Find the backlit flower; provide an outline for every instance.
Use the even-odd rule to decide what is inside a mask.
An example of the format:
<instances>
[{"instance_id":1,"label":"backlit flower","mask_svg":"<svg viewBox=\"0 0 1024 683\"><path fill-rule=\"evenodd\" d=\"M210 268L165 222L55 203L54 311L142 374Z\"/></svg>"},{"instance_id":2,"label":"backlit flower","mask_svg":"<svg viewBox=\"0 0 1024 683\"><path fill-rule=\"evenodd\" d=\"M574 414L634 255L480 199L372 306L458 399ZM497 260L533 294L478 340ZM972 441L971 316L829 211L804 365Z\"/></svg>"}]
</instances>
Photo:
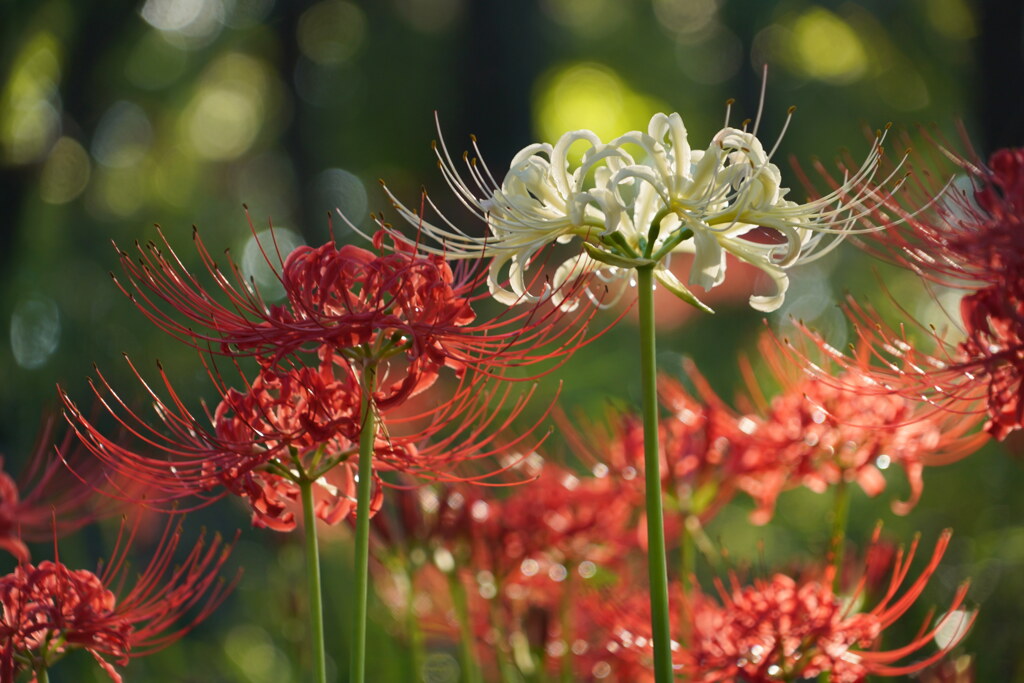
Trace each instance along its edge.
<instances>
[{"instance_id":1,"label":"backlit flower","mask_svg":"<svg viewBox=\"0 0 1024 683\"><path fill-rule=\"evenodd\" d=\"M766 336L759 345L760 355L782 391L767 399L753 378L748 380L754 410L745 416L752 436L742 446L746 472L738 484L759 504L752 520L761 524L771 519L777 497L785 489L801 485L819 493L841 483L855 483L869 496L879 495L888 485L883 472L892 466L901 467L909 485L909 500L892 502L893 511L905 515L918 502L923 490L924 467L948 464L975 452L987 439L977 431L978 418L937 413L930 405L900 395L880 393L865 362L847 366L840 372L818 366L819 374L810 377L781 353L776 341ZM754 375L749 365L745 365L748 377Z\"/></svg>"},{"instance_id":2,"label":"backlit flower","mask_svg":"<svg viewBox=\"0 0 1024 683\"><path fill-rule=\"evenodd\" d=\"M113 555L100 573L71 569L58 560L19 565L14 572L0 578L0 680L13 682L19 673L47 669L68 651L79 649L89 652L115 683L123 680L113 665L126 666L130 658L147 655L171 644L210 614L221 603L232 587L217 576L231 549L217 537L208 545L201 538L182 562L171 569L174 554L180 542L180 529L169 525L145 570L139 574L131 588L126 588L127 554L135 530L126 535L124 527Z\"/></svg>"},{"instance_id":3,"label":"backlit flower","mask_svg":"<svg viewBox=\"0 0 1024 683\"><path fill-rule=\"evenodd\" d=\"M110 505L97 504L93 493L104 477L96 467L82 459L80 449L75 449L74 436L70 432L57 444L52 442L55 417L46 419L23 471L17 480L2 469L4 462L0 457L0 548L12 554L18 562L27 562L31 556L25 542L42 542L83 527L105 513L114 512ZM64 463L71 462L78 472L73 474Z\"/></svg>"},{"instance_id":4,"label":"backlit flower","mask_svg":"<svg viewBox=\"0 0 1024 683\"><path fill-rule=\"evenodd\" d=\"M676 670L688 680L712 683L741 680L750 683L814 679L827 672L834 683L856 683L868 676L908 676L937 662L960 641L973 622L973 615L959 609L965 598L967 585L960 586L947 613L961 622L950 625L943 616L933 621L930 614L909 643L884 650L882 644L887 629L909 612L935 572L951 537L947 532L939 539L931 558L917 578L908 584L909 569L918 547L916 539L907 552L898 553L881 598L873 607L863 606L864 578L849 595L838 594L832 589L834 567L829 567L820 578L795 579L781 573L743 586L734 574L728 584L716 580L717 598L699 591L685 598L690 629L685 645L673 647ZM642 599L622 602L617 598L595 613L595 620L612 639L605 649L610 654L637 663L649 662L652 652ZM909 659L930 648L941 628L957 634L932 652ZM874 562L869 554L868 567Z\"/></svg>"},{"instance_id":5,"label":"backlit flower","mask_svg":"<svg viewBox=\"0 0 1024 683\"><path fill-rule=\"evenodd\" d=\"M123 251L120 256L129 282L119 285L149 319L169 334L190 344L229 356L260 356L274 364L293 354L319 354L324 346L358 366L373 362L386 369L389 380L374 392L377 405L397 404L430 386L445 366L457 373L470 366L489 374L563 358L590 339L585 330L593 311L570 316L552 307L539 307L478 321L471 305L481 296L475 293L480 281L475 269L460 266L453 270L441 255L418 255L401 241L385 248L386 235L379 233L374 240L374 250L328 242L318 247L300 246L287 255L278 254L270 245L259 244L268 264L284 288L284 302L271 305L229 257L224 272L210 254L196 232L194 238L197 251L216 288L208 289L183 264L168 243L138 246L135 258Z\"/></svg>"},{"instance_id":6,"label":"backlit flower","mask_svg":"<svg viewBox=\"0 0 1024 683\"><path fill-rule=\"evenodd\" d=\"M110 438L76 407L68 395L62 393L67 417L84 446L109 469L141 489L144 494L115 490L107 493L161 509L175 509L173 501L190 498L195 506L207 504L230 492L245 499L252 511L254 524L288 532L296 526L291 504L299 497L299 483L311 481L317 499L316 514L323 521L334 524L355 512L354 487L359 438L362 427L360 408L364 389L347 362L327 351L316 367L289 368L263 367L251 382L241 375L242 389L229 388L210 368L220 398L217 408L207 415L194 415L161 368L164 396L143 381L158 420L152 425L128 406L100 374L92 389L124 430L117 438ZM515 437L503 433L524 408L532 392L511 400L509 384L466 370L444 399L421 409L412 404L376 407L379 427L372 456L376 488L372 510L379 508L381 491L378 471L402 471L425 479L458 481L488 477L489 471L461 477L453 470L458 463L495 456L499 437L512 445L529 437L529 427Z\"/></svg>"},{"instance_id":7,"label":"backlit flower","mask_svg":"<svg viewBox=\"0 0 1024 683\"><path fill-rule=\"evenodd\" d=\"M963 291L959 319L953 316L952 324L960 328L963 337L950 337L927 321L914 322L915 327L895 329L884 323L873 309L850 302L846 310L857 324L861 346L883 362L871 372L879 392L889 391L950 409L955 415L982 410L989 416L985 429L998 440L1024 425L1024 243L1021 230L1024 213L1024 149L1002 149L993 155L988 166L950 154L971 185L965 191L956 183L946 183L948 167L933 175L941 181L919 184L899 202L890 197L885 210L901 215L902 226L867 243L868 248L914 270L925 280ZM843 364L851 362L818 339L819 344Z\"/></svg>"},{"instance_id":8,"label":"backlit flower","mask_svg":"<svg viewBox=\"0 0 1024 683\"><path fill-rule=\"evenodd\" d=\"M655 114L646 132L632 131L606 143L589 130L567 132L556 144L531 144L513 158L508 172L499 183L481 161L466 158L468 178L460 173L443 143L436 151L444 177L463 204L488 225L486 236L472 236L443 217L435 226L390 195L399 213L434 244L415 244L420 251L456 258L491 258L488 283L494 298L509 305L550 295L558 303L574 295L572 282L592 273L605 280L627 277L633 268L651 266L658 281L677 296L703 309L707 307L668 270L671 253L694 254L689 283L709 289L724 281L727 253L764 271L776 286L773 294L751 296L750 303L756 310L771 311L781 306L788 283L786 268L822 255L856 227L864 213L878 213L893 174L875 184L884 135L880 133L862 166L828 194L801 204L788 199L780 171L754 132L726 126L713 137L707 149L691 149L680 115ZM556 243L577 245L579 251L561 264L542 292L531 291L528 270L543 248ZM581 147L586 146L578 163L570 161L569 150Z\"/></svg>"}]
</instances>

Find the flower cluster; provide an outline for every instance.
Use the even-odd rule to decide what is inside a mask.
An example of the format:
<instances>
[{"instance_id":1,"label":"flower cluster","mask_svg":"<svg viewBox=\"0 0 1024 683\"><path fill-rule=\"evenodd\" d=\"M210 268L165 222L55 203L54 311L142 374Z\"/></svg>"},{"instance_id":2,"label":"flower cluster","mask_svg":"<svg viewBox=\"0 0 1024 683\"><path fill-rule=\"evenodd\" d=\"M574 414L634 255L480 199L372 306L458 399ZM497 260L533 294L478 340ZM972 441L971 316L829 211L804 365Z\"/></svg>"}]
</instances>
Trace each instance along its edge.
<instances>
[{"instance_id":1,"label":"flower cluster","mask_svg":"<svg viewBox=\"0 0 1024 683\"><path fill-rule=\"evenodd\" d=\"M0 548L9 553L19 562L26 562L31 558L26 542L39 542L52 539L55 534L66 534L84 526L106 514L114 512L114 506L97 503L93 495L94 489L103 478L103 474L78 451L70 431L56 446L52 443L55 417L47 417L40 431L24 472L16 479L3 469L3 461L0 457ZM69 471L64 463L72 463L80 469L77 477Z\"/></svg>"},{"instance_id":2,"label":"flower cluster","mask_svg":"<svg viewBox=\"0 0 1024 683\"><path fill-rule=\"evenodd\" d=\"M161 510L186 512L230 494L246 502L254 525L286 532L304 524L315 680L327 681L316 519L332 524L356 522L352 680L365 680L368 550L373 537L383 594L402 619L414 659L425 654L424 633L458 638L466 680L483 680L481 662L505 678L558 676L563 680L667 681L675 673L705 683L789 681L825 675L835 683L921 672L945 657L972 624L962 586L944 619L928 618L906 645L893 647L885 632L912 611L950 543L945 532L916 580L908 579L918 547L892 552L875 537L859 580L845 581L847 485L874 497L887 487L885 470L894 464L904 471L910 493L892 508L906 514L922 497L924 468L962 458L983 443L973 407L984 384L991 433L999 437L1020 426L1024 257L1003 254L1014 241L1024 154L999 155L988 170L970 166L980 185L970 201L952 195L911 211L899 196L901 160L886 169L880 130L861 168L831 182L831 191L801 204L791 200L771 149L746 127L724 126L703 149L692 149L680 115L656 114L646 128L604 142L590 131L570 131L554 144L531 145L517 155L500 183L479 160L466 158L468 179L457 170L443 141L436 149L442 172L459 199L486 224L486 236L472 236L444 218L435 225L388 194L419 234L410 239L382 221L369 249L330 242L284 253L255 240L284 294L271 302L228 256L223 268L193 233L204 274L192 274L165 240L120 253L126 276L117 285L156 326L197 350L216 394L196 407L161 365L154 384L129 361L157 416L146 420L99 373L91 389L121 432L112 438L65 393L60 394L73 431L112 484L111 496ZM710 311L690 287L714 288L723 282L729 258L757 268L773 282L773 291L749 297L752 308L773 312L787 295L789 267L820 257L850 234L875 233L898 221L905 225L875 248L923 271L927 259L944 261L934 279L970 288L962 306L966 338L926 356L879 326L861 333L866 349L804 370L786 366L795 356L772 337L761 342L758 364L740 361L749 394L732 405L687 361L685 383L661 378L659 414L650 277L682 300ZM215 580L227 554L218 538L207 550L202 542L167 576L181 531L170 525L136 587L124 593L125 539L103 574L71 570L58 560L31 565L21 540L0 526L0 544L18 555L21 565L0 582L0 677L43 672L69 649L86 649L117 682L114 665L171 642L193 624L175 625L194 606L202 619L226 594ZM532 390L512 393L522 379L539 379L588 341L595 309L609 302L600 284L632 277L645 284L640 298L644 413L610 412L604 427L555 412L570 453L561 465L538 454L537 422L521 425ZM783 490L836 491L828 555L801 575L781 571L744 585L706 526L738 493L753 499L755 525L770 522ZM0 525L23 512L10 482L0 473ZM503 307L495 318L477 317L484 284ZM680 253L691 259L688 285L677 279L669 260ZM935 215L952 224L956 205L960 226L952 236L927 221ZM935 409L938 402L956 403L969 418ZM704 559L717 578L701 581Z\"/></svg>"},{"instance_id":3,"label":"flower cluster","mask_svg":"<svg viewBox=\"0 0 1024 683\"><path fill-rule=\"evenodd\" d=\"M495 299L509 305L546 296L571 306L572 283L592 273L605 281L627 277L632 268L651 267L658 282L677 296L699 308L711 310L668 269L671 254L693 254L689 283L710 289L724 282L728 254L761 270L774 282L774 293L750 296L751 307L768 312L781 306L788 286L787 267L817 258L835 246L865 215L885 212L883 201L899 186L895 173L876 178L885 134L880 132L862 166L831 192L802 204L792 201L772 157L778 145L767 151L754 131L726 126L712 137L707 149L692 149L681 116L658 113L650 121L646 132L630 131L606 143L588 129L568 132L554 144L531 144L516 155L500 184L478 158L467 161L468 180L459 172L443 142L436 151L444 177L463 204L487 225L488 235L471 236L445 219L435 226L390 195L399 213L439 246L415 244L420 250L457 259L492 258L487 282ZM531 292L526 273L541 250L554 244L579 243L583 250L562 263L542 292ZM570 156L585 146L578 164Z\"/></svg>"},{"instance_id":4,"label":"flower cluster","mask_svg":"<svg viewBox=\"0 0 1024 683\"><path fill-rule=\"evenodd\" d=\"M296 527L291 507L304 483L315 485L318 517L333 524L355 512L355 472L361 434L371 416L374 471L401 471L440 480L455 478L453 463L493 455L497 433L521 413L531 392L512 400L505 370L561 359L587 340L586 325L593 312L569 316L555 308L538 308L479 323L472 308L479 279L470 269L453 270L440 255L419 256L399 242L380 253L349 245L298 248L274 264L284 291L284 303L269 305L232 262L225 276L196 234L197 251L221 295L206 290L169 247L138 247L138 262L121 253L130 284L121 287L149 318L168 333L233 360L242 388L229 387L211 359L205 364L221 399L211 415L193 413L160 368L166 397L146 385L160 422L155 428L128 407L101 375L93 389L131 438L110 439L64 395L67 413L85 446L107 466L148 488L147 504L156 505L189 496L205 503L229 491L244 498L252 509L254 523L285 531ZM415 398L436 383L447 366L455 382L445 382L448 398L418 409ZM249 356L257 361L255 378L239 363ZM376 475L373 511L379 508L382 481ZM526 438L529 433L503 438L503 448ZM382 250L387 236L379 233L374 246Z\"/></svg>"},{"instance_id":5,"label":"flower cluster","mask_svg":"<svg viewBox=\"0 0 1024 683\"><path fill-rule=\"evenodd\" d=\"M779 573L745 586L733 574L728 585L716 580L717 599L700 591L679 598L687 614L676 618L677 628L688 625L686 646L675 645L675 669L690 680L708 683L741 680L757 683L810 679L827 672L836 683L855 683L870 675L904 676L923 670L945 656L970 627L974 617L959 608L966 596L966 585L959 588L945 617L924 624L910 643L886 651L880 648L884 632L908 612L932 577L950 541L946 532L939 540L930 560L915 580L905 586L918 543L894 557L889 581L883 584L882 596L871 609L862 606L867 577L878 561L869 549L864 575L849 595L838 594L833 587L835 567L827 567L822 575L796 579ZM617 596L619 609L595 612L605 634L612 639L605 652L635 664L650 659L651 643L649 629L639 616L645 605L626 596ZM928 648L941 628L955 635L927 656L908 662L908 658Z\"/></svg>"},{"instance_id":6,"label":"flower cluster","mask_svg":"<svg viewBox=\"0 0 1024 683\"><path fill-rule=\"evenodd\" d=\"M994 153L987 166L968 158L952 155L970 189L964 191L957 182L938 186L922 182L900 202L891 198L885 202L887 211L900 214L903 223L898 228L877 234L866 246L917 272L924 280L964 291L957 324L963 337L948 339L940 329L921 323L909 331L887 326L873 309L850 301L848 315L857 323L861 344L884 363L870 372L877 393L896 392L913 400L922 397L959 415L981 410L989 416L985 430L1000 441L1024 425L1024 288L1021 225L1024 200L1024 150L1006 149ZM834 357L842 364L854 362L833 351Z\"/></svg>"},{"instance_id":7,"label":"flower cluster","mask_svg":"<svg viewBox=\"0 0 1024 683\"><path fill-rule=\"evenodd\" d=\"M124 525L114 555L101 573L71 569L59 561L44 561L36 565L21 563L12 573L0 578L0 679L13 682L20 672L42 672L71 649L81 649L90 653L115 683L123 680L112 664L126 665L130 657L148 654L172 644L219 605L233 586L217 579L230 550L218 536L207 546L201 538L180 565L168 571L180 541L181 529L168 526L146 569L137 578L131 589L123 590L127 570L126 555L135 532L125 535ZM186 621L181 620L197 606L198 610Z\"/></svg>"},{"instance_id":8,"label":"flower cluster","mask_svg":"<svg viewBox=\"0 0 1024 683\"><path fill-rule=\"evenodd\" d=\"M457 372L474 367L489 376L509 367L522 368L566 357L589 339L586 330L593 312L583 312L571 318L559 310L534 308L479 322L471 306L481 297L475 290L482 279L475 267L452 268L440 255L420 255L399 239L389 242L383 231L374 236L374 251L330 241L318 247L300 246L284 257L271 257L269 247L260 246L284 289L284 303L270 305L229 257L225 274L195 232L196 249L217 290L209 291L183 264L168 243L138 246L136 258L123 251L120 257L129 282L118 285L150 320L177 339L230 357L255 356L275 365L295 354L323 355L325 349L354 363L387 362L393 379L374 395L377 405L395 404L429 387L446 365Z\"/></svg>"},{"instance_id":9,"label":"flower cluster","mask_svg":"<svg viewBox=\"0 0 1024 683\"><path fill-rule=\"evenodd\" d=\"M879 394L871 374L873 370L864 362L848 366L841 372L830 372L819 366L819 376L807 376L791 364L774 339L765 336L759 346L760 358L769 371L769 380L779 385L781 391L771 399L765 397L753 378L754 370L746 364L752 407L741 419L750 438L742 445L745 474L738 486L754 498L759 506L752 519L762 524L770 519L779 493L784 489L801 485L820 494L838 484L855 483L869 496L879 495L887 486L883 471L896 464L903 470L910 488L908 501L893 501L892 508L898 514L906 514L915 506L923 491L924 467L948 464L975 452L986 439L976 430L980 420L937 413L928 405L900 395Z\"/></svg>"}]
</instances>

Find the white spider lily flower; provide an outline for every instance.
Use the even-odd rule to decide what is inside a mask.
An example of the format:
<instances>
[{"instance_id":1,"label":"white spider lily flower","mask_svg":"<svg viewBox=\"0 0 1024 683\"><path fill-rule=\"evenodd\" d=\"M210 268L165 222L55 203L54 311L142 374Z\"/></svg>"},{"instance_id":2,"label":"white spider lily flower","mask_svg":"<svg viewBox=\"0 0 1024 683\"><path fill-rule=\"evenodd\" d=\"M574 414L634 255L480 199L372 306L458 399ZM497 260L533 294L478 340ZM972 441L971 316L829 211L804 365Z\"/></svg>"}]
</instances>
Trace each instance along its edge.
<instances>
[{"instance_id":1,"label":"white spider lily flower","mask_svg":"<svg viewBox=\"0 0 1024 683\"><path fill-rule=\"evenodd\" d=\"M456 168L443 142L435 148L444 177L461 202L488 226L488 235L474 236L460 229L438 212L441 224L430 223L389 194L399 213L428 239L416 242L420 249L452 258L491 258L487 282L494 298L507 305L549 297L558 305L571 308L579 279L596 275L604 282L630 276L635 268L650 267L656 280L677 296L702 309L710 311L668 268L671 253L693 254L689 283L708 290L724 282L727 253L762 270L774 283L773 294L750 296L750 306L765 313L781 307L788 285L787 268L820 257L856 228L858 221L874 211L891 191L876 189L890 184L897 171L875 184L885 134L878 135L862 167L826 195L802 204L787 200L781 172L771 159L776 147L767 152L755 133L727 126L717 133L706 150L692 150L680 115L655 114L645 132L631 131L605 144L590 130L566 132L555 144L532 144L516 155L500 184L478 157L463 155L468 179ZM537 291L527 273L537 254L548 245L578 243L583 248L556 268L550 282ZM568 149L580 141L587 146L578 164L570 163Z\"/></svg>"},{"instance_id":2,"label":"white spider lily flower","mask_svg":"<svg viewBox=\"0 0 1024 683\"><path fill-rule=\"evenodd\" d=\"M448 258L491 258L489 288L496 300L509 305L522 301L535 301L545 294L532 293L525 278L530 262L540 250L551 243L567 243L578 237L585 240L615 232L622 208L608 185L611 173L607 163L610 158L624 156L622 149L604 145L592 131L580 130L567 133L553 146L546 143L529 145L515 156L500 186L478 156L470 159L464 154L469 180L460 175L443 142L435 148L443 175L460 201L488 226L490 234L483 237L471 236L442 216L443 226L424 222L418 214L401 203L388 191L389 197L404 219L419 227L422 234L439 244L441 248L419 245L425 251L444 254ZM588 145L579 164L571 169L568 157L568 148L579 140ZM634 162L626 155L620 165ZM503 286L506 266L508 287Z\"/></svg>"},{"instance_id":3,"label":"white spider lily flower","mask_svg":"<svg viewBox=\"0 0 1024 683\"><path fill-rule=\"evenodd\" d=\"M780 171L762 145L754 133L730 127L723 128L713 138L708 150L691 150L684 125L679 114L656 114L651 120L646 135L633 131L611 142L611 146L631 143L644 149L647 157L640 163L620 170L611 183L619 188L629 181L642 186L634 191L635 198L628 208L632 221L627 240L635 246L643 235L656 236L655 248L647 251L662 263L667 251L694 254L688 283L708 290L724 282L727 253L760 269L773 280L776 292L765 296L750 296L750 306L766 313L781 307L789 283L785 268L820 257L853 230L857 221L877 206L880 196L872 185L880 160L884 135L879 135L861 169L828 195L801 205L787 199ZM655 266L655 277L687 301L693 293L670 279L670 271ZM892 174L881 185L890 183Z\"/></svg>"}]
</instances>

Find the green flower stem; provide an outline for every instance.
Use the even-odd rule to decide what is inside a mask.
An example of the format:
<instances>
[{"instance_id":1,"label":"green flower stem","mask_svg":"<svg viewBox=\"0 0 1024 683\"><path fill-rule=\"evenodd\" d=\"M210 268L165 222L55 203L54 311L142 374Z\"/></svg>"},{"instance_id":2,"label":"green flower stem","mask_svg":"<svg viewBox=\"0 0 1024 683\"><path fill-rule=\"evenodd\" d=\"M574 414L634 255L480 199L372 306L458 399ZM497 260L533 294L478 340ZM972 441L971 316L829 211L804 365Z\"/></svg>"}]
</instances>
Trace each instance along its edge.
<instances>
[{"instance_id":1,"label":"green flower stem","mask_svg":"<svg viewBox=\"0 0 1024 683\"><path fill-rule=\"evenodd\" d=\"M842 573L842 566L844 554L846 532L848 521L851 495L849 486L845 479L841 479L835 488L833 506L831 517L832 526L829 551L829 556L835 571L833 579L833 591L838 593L841 589ZM831 683L831 672L825 671L818 676L818 683Z\"/></svg>"},{"instance_id":2,"label":"green flower stem","mask_svg":"<svg viewBox=\"0 0 1024 683\"><path fill-rule=\"evenodd\" d=\"M514 663L511 658L509 649L510 643L508 636L499 626L502 622L498 614L497 599L488 599L489 622L493 630L500 634L503 639L498 642L493 650L497 663L501 683L520 683L522 679L518 674ZM501 595L502 586L500 577L495 577L495 595Z\"/></svg>"},{"instance_id":3,"label":"green flower stem","mask_svg":"<svg viewBox=\"0 0 1024 683\"><path fill-rule=\"evenodd\" d=\"M655 321L653 295L653 266L637 268L640 335L641 377L642 381L645 471L645 484L652 635L654 643L654 669L657 683L669 683L673 677L669 612L667 565L660 469L658 408L655 345Z\"/></svg>"},{"instance_id":4,"label":"green flower stem","mask_svg":"<svg viewBox=\"0 0 1024 683\"><path fill-rule=\"evenodd\" d=\"M44 665L42 665L37 668L36 672L36 679L37 683L49 683L48 668Z\"/></svg>"},{"instance_id":5,"label":"green flower stem","mask_svg":"<svg viewBox=\"0 0 1024 683\"><path fill-rule=\"evenodd\" d=\"M474 645L475 639L470 619L467 594L465 587L459 577L457 569L453 569L448 575L449 588L459 626L460 636L460 657L464 683L481 683L480 669L478 664Z\"/></svg>"},{"instance_id":6,"label":"green flower stem","mask_svg":"<svg viewBox=\"0 0 1024 683\"><path fill-rule=\"evenodd\" d=\"M850 505L850 487L846 481L842 478L835 488L834 506L831 517L832 521L832 526L829 553L835 572L833 580L833 590L837 592L841 589L842 567L845 545L845 541Z\"/></svg>"},{"instance_id":7,"label":"green flower stem","mask_svg":"<svg viewBox=\"0 0 1024 683\"><path fill-rule=\"evenodd\" d=\"M314 511L313 482L304 477L299 483L303 512L308 594L309 606L310 633L313 649L313 663L316 683L327 683L326 670L322 590L317 533Z\"/></svg>"},{"instance_id":8,"label":"green flower stem","mask_svg":"<svg viewBox=\"0 0 1024 683\"><path fill-rule=\"evenodd\" d=\"M567 576L564 585L564 589L560 601L559 612L561 636L565 646L565 650L562 656L560 671L560 683L571 683L574 679L574 665L572 647L573 616L572 611L575 596L574 585L575 564L566 562Z\"/></svg>"},{"instance_id":9,"label":"green flower stem","mask_svg":"<svg viewBox=\"0 0 1024 683\"><path fill-rule=\"evenodd\" d=\"M351 659L351 683L363 683L365 679L369 569L369 532L370 500L372 492L372 463L377 426L372 398L376 385L376 365L371 363L363 369L363 396L361 409L362 419L359 451L355 557L355 610Z\"/></svg>"},{"instance_id":10,"label":"green flower stem","mask_svg":"<svg viewBox=\"0 0 1024 683\"><path fill-rule=\"evenodd\" d=\"M424 635L419 623L419 619L415 607L416 597L415 580L416 572L409 562L407 568L407 575L409 579L409 591L406 608L406 625L409 641L411 665L414 677L419 678L422 674L422 669L425 659L425 650Z\"/></svg>"},{"instance_id":11,"label":"green flower stem","mask_svg":"<svg viewBox=\"0 0 1024 683\"><path fill-rule=\"evenodd\" d=\"M679 554L680 555L679 580L683 594L689 596L692 588L692 579L696 574L697 554L697 543L690 527L690 520L695 517L687 512L682 517ZM683 644L688 643L692 635L689 627L691 623L691 615L685 611L678 634ZM687 498L685 507L689 508L689 493L683 493Z\"/></svg>"}]
</instances>

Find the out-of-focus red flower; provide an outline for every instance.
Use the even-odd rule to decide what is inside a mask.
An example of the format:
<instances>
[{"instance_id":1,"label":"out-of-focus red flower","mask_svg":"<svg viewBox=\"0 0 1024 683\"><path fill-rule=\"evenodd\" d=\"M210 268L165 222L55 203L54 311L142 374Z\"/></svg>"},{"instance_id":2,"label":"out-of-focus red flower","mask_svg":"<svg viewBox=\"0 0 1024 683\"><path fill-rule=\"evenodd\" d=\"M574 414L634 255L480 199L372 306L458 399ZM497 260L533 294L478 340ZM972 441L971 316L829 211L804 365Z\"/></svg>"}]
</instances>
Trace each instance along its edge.
<instances>
[{"instance_id":1,"label":"out-of-focus red flower","mask_svg":"<svg viewBox=\"0 0 1024 683\"><path fill-rule=\"evenodd\" d=\"M678 511L680 515L670 515L666 520L668 538L675 536L681 518L692 517L705 522L734 496L743 463L738 458L749 435L744 432L745 423L718 399L692 366L688 366L700 397L695 397L676 380L665 375L659 378L660 402L667 413L659 420L660 472L668 509ZM560 417L559 426L569 442L573 456L589 466L596 479L607 479L611 497L625 502L634 512L629 515L631 522L625 532L640 537L619 539L625 549L646 543L644 508L644 454L643 426L640 416L614 410L608 414L603 424Z\"/></svg>"},{"instance_id":2,"label":"out-of-focus red flower","mask_svg":"<svg viewBox=\"0 0 1024 683\"><path fill-rule=\"evenodd\" d=\"M827 671L835 683L856 683L869 675L904 676L926 669L944 657L960 639L952 639L934 652L908 662L931 645L943 621L924 623L909 644L886 650L880 648L884 632L911 609L934 573L949 542L949 532L939 538L931 558L918 577L908 584L909 570L917 549L917 540L906 553L898 553L885 591L873 608L858 607L865 591L863 578L849 595L837 595L832 588L834 567L829 567L820 578L794 579L781 573L744 587L734 574L728 584L717 582L717 598L698 592L685 598L690 625L688 641L672 648L676 670L690 680L708 683L742 680L753 683L814 678ZM603 650L640 666L650 661L652 653L644 599L624 603L618 594L594 614L615 647L606 644ZM958 589L948 613L965 620L956 630L962 637L974 619L958 609L966 596L966 585Z\"/></svg>"},{"instance_id":3,"label":"out-of-focus red flower","mask_svg":"<svg viewBox=\"0 0 1024 683\"><path fill-rule=\"evenodd\" d=\"M760 354L782 391L769 400L760 391L748 364L747 369L752 411L747 417L752 437L744 443L745 474L738 485L759 503L752 520L763 524L771 519L777 495L783 490L800 484L818 493L842 482L855 482L869 497L883 492L887 483L882 471L896 464L903 469L911 490L907 501L893 501L893 511L905 515L918 502L923 490L923 471L926 466L947 464L974 452L986 439L975 430L981 419L940 413L927 404L900 395L880 392L866 363L846 366L841 373L830 373L819 367L820 375L806 375L783 355L774 340L766 336L759 346Z\"/></svg>"},{"instance_id":4,"label":"out-of-focus red flower","mask_svg":"<svg viewBox=\"0 0 1024 683\"><path fill-rule=\"evenodd\" d=\"M74 434L70 431L57 443L53 442L55 417L46 417L24 469L17 480L3 470L4 460L0 456L0 548L12 554L19 563L27 562L31 556L25 542L42 542L75 531L100 517L114 512L116 507L94 497L94 489L105 479L94 463L84 459L75 442ZM65 462L76 468L74 473L66 467Z\"/></svg>"},{"instance_id":5,"label":"out-of-focus red flower","mask_svg":"<svg viewBox=\"0 0 1024 683\"><path fill-rule=\"evenodd\" d=\"M957 181L949 182L949 163L930 174L919 174L906 192L885 202L890 213L899 215L902 223L874 234L865 247L917 272L925 280L965 291L959 309L964 340L949 341L926 321L913 323L930 348L924 348L901 328L895 329L884 323L875 311L850 301L847 315L857 323L861 345L882 362L870 372L877 387L916 400L923 399L960 415L980 410L989 417L985 430L1000 441L1024 425L1024 222L1024 149L1003 149L994 153L987 166L973 158L958 156L942 148L971 186L965 191ZM841 364L851 362L817 339L818 344L833 353Z\"/></svg>"},{"instance_id":6,"label":"out-of-focus red flower","mask_svg":"<svg viewBox=\"0 0 1024 683\"><path fill-rule=\"evenodd\" d=\"M0 680L13 682L18 673L49 668L68 651L81 648L89 652L115 683L123 680L113 665L126 666L130 658L148 655L171 644L204 619L221 603L233 586L222 581L218 575L231 549L218 535L207 545L202 537L181 563L170 568L181 537L180 526L168 526L145 570L137 576L130 589L124 589L128 571L127 556L135 531L125 532L124 525L113 555L100 573L71 569L59 561L44 561L36 565L24 563L0 580Z\"/></svg>"},{"instance_id":7,"label":"out-of-focus red flower","mask_svg":"<svg viewBox=\"0 0 1024 683\"><path fill-rule=\"evenodd\" d=\"M569 655L570 642L565 629L585 631L587 622L578 620L577 599L587 593L590 578L628 561L627 550L636 546L634 497L622 494L619 480L613 476L586 476L532 454L511 469L505 479L528 479L524 484L501 487L460 484L412 489L393 495L373 522L379 541L375 550L382 567L398 565L414 575L411 581L439 570L448 576L449 584L466 595L471 624L481 644L480 653L495 653L520 667L524 673L543 668L557 670ZM446 618L454 625L453 615L443 612L426 618L433 624Z\"/></svg>"}]
</instances>

